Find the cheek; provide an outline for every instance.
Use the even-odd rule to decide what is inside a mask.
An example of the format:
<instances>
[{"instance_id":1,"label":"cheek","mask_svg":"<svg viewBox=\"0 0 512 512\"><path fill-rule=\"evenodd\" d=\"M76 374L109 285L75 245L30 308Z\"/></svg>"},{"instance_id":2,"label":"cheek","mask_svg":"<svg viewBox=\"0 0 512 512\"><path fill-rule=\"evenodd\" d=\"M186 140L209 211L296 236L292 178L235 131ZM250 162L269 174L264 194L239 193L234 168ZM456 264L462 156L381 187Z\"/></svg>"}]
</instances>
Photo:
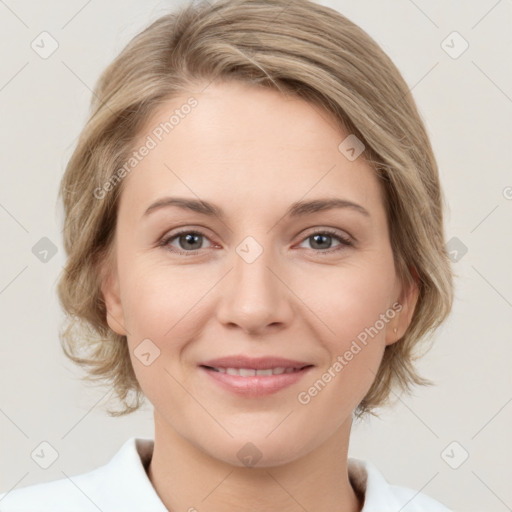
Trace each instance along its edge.
<instances>
[{"instance_id":1,"label":"cheek","mask_svg":"<svg viewBox=\"0 0 512 512\"><path fill-rule=\"evenodd\" d=\"M302 386L302 393L297 400L313 417L320 418L329 424L331 428L337 428L365 396L375 379L385 348L385 336L387 324L394 316L394 311L389 309L394 281L393 266L384 271L385 265L344 268L330 271L326 286L311 292L304 302L315 304L312 308L322 321L315 324L319 327L314 335L328 356L319 372ZM326 414L327 409L332 413Z\"/></svg>"},{"instance_id":2,"label":"cheek","mask_svg":"<svg viewBox=\"0 0 512 512\"><path fill-rule=\"evenodd\" d=\"M392 260L381 253L382 257L367 255L356 263L345 262L338 265L313 266L306 272L292 272L284 276L294 293L282 297L294 303L296 314L293 322L309 330L324 354L326 369L339 357L343 358L343 371L336 372L336 382L340 385L348 380L357 388L367 388L373 376L368 367L376 372L385 346L385 325L376 324L389 306L394 276ZM195 265L174 267L141 256L119 263L119 275L122 286L121 293L132 362L139 381L151 386L150 380L156 383L155 372L159 371L159 379L168 380L163 366L173 372L186 359L182 354L214 315L219 296L212 289L224 271ZM145 340L150 340L155 346L154 351L160 355L151 366L151 373L137 358L137 348Z\"/></svg>"},{"instance_id":3,"label":"cheek","mask_svg":"<svg viewBox=\"0 0 512 512\"><path fill-rule=\"evenodd\" d=\"M191 325L190 319L194 317L194 308L190 308L196 301L194 287L178 273L165 272L161 267L153 266L137 267L133 264L125 275L124 286L122 293L126 327L127 327L131 361L136 377L146 396L154 404L169 400L170 396L179 401L181 389L172 376L182 380L175 372L176 365L180 365L181 353L188 340L193 338L194 334L190 329Z\"/></svg>"},{"instance_id":4,"label":"cheek","mask_svg":"<svg viewBox=\"0 0 512 512\"><path fill-rule=\"evenodd\" d=\"M120 279L123 284L122 293L123 308L132 363L137 379L150 399L160 396L168 387L161 384L167 383L179 397L180 390L170 374L175 375L185 358L183 354L191 342L198 337L201 328L212 311L206 311L209 302L204 298L215 282L210 271L208 275L201 274L191 266L178 269L167 267L161 263L154 264L135 259L123 268L119 267Z\"/></svg>"},{"instance_id":5,"label":"cheek","mask_svg":"<svg viewBox=\"0 0 512 512\"><path fill-rule=\"evenodd\" d=\"M355 263L342 263L337 267L333 265L313 268L306 272L291 273L284 276L294 293L283 298L295 303L297 314L304 318L293 320L307 322L316 332L318 339L330 344L335 351L344 350L346 344L357 337L364 338L365 329L370 328L389 307L394 276L392 260L383 254L380 258L368 256ZM121 291L126 328L133 338L132 342L137 343L146 338L160 340L161 346L165 340L165 349L177 350L176 340L192 340L199 327L215 314L216 303L210 299L217 294L211 290L224 270L195 266L173 267L135 257L119 267L120 279L123 284ZM385 333L385 329L379 329L379 335Z\"/></svg>"},{"instance_id":6,"label":"cheek","mask_svg":"<svg viewBox=\"0 0 512 512\"><path fill-rule=\"evenodd\" d=\"M378 335L373 331L375 337L384 337L386 323L378 320L387 312L391 302L394 279L393 265L386 265L385 261L380 261L378 265L354 265L330 270L329 274L324 281L325 286L316 287L309 297L308 302L315 304L313 310L319 312L319 316L332 335L334 345L339 344L342 350L347 342L358 337L363 338L365 331L377 323Z\"/></svg>"},{"instance_id":7,"label":"cheek","mask_svg":"<svg viewBox=\"0 0 512 512\"><path fill-rule=\"evenodd\" d=\"M199 301L211 285L208 280L202 279L187 270L167 269L161 265L144 265L138 264L131 267L120 280L124 283L122 294L126 325L129 332L141 336L158 339L172 338L175 331L184 329L190 322L190 318L194 316L195 311L200 305Z\"/></svg>"},{"instance_id":8,"label":"cheek","mask_svg":"<svg viewBox=\"0 0 512 512\"><path fill-rule=\"evenodd\" d=\"M395 316L395 311L390 308L395 275L392 261L382 258L373 265L352 266L331 271L326 286L316 292L309 300L316 303L314 309L322 320L322 324L316 334L330 357L323 369L322 382L326 383L326 388L322 393L323 397L317 403L328 401L339 405L340 415L344 406L354 407L362 400L374 381L385 349L387 323Z\"/></svg>"}]
</instances>

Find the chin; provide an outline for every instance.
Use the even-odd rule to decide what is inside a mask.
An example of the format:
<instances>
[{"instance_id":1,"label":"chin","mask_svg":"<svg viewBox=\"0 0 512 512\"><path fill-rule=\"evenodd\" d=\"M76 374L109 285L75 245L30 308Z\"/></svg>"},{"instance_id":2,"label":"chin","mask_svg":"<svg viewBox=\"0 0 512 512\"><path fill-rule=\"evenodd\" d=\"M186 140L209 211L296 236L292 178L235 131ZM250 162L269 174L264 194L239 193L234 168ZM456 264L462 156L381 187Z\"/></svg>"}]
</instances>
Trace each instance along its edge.
<instances>
[{"instance_id":1,"label":"chin","mask_svg":"<svg viewBox=\"0 0 512 512\"><path fill-rule=\"evenodd\" d=\"M285 430L278 432L279 428L272 432L272 428L249 429L244 433L238 435L230 431L234 438L222 434L216 439L209 437L197 445L200 449L216 459L233 466L262 468L279 466L293 462L317 446L319 436L307 439L291 434ZM302 434L306 431L303 427Z\"/></svg>"}]
</instances>

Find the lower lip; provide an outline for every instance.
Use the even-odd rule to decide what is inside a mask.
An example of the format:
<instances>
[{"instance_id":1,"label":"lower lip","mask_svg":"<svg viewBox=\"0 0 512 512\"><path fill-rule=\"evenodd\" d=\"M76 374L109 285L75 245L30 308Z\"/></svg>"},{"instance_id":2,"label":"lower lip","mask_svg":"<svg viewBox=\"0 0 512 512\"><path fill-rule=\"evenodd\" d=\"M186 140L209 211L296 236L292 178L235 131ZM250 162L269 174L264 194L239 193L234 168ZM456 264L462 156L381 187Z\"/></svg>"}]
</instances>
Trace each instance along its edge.
<instances>
[{"instance_id":1,"label":"lower lip","mask_svg":"<svg viewBox=\"0 0 512 512\"><path fill-rule=\"evenodd\" d=\"M314 367L310 366L295 372L267 376L258 375L247 377L218 372L201 366L200 369L207 374L218 384L223 388L236 394L248 397L258 397L272 394L292 385L302 379L306 373Z\"/></svg>"}]
</instances>

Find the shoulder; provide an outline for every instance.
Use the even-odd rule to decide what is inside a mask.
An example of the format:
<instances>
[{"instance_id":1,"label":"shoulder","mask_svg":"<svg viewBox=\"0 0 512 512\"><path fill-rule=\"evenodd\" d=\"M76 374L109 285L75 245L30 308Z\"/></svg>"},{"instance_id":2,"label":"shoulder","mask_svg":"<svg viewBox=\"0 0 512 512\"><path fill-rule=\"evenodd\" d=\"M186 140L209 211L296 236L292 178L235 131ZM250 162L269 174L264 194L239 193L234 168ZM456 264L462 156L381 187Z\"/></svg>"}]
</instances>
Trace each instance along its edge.
<instances>
[{"instance_id":1,"label":"shoulder","mask_svg":"<svg viewBox=\"0 0 512 512\"><path fill-rule=\"evenodd\" d=\"M36 484L16 489L0 494L0 512L99 512L127 512L144 510L149 512L167 512L146 474L144 465L150 456L153 446L153 441L148 439L138 439L132 437L126 441L108 463L88 472L48 482Z\"/></svg>"},{"instance_id":2,"label":"shoulder","mask_svg":"<svg viewBox=\"0 0 512 512\"><path fill-rule=\"evenodd\" d=\"M390 485L390 488L395 497L401 505L403 512L453 512L442 503L427 495L409 488L394 485Z\"/></svg>"},{"instance_id":3,"label":"shoulder","mask_svg":"<svg viewBox=\"0 0 512 512\"><path fill-rule=\"evenodd\" d=\"M89 496L94 494L90 489L96 487L96 495L101 485L101 467L90 472L70 477L43 483L34 484L0 494L0 511L5 512L27 512L31 511L46 512L62 512L66 511L87 512L91 511L98 512L98 508Z\"/></svg>"},{"instance_id":4,"label":"shoulder","mask_svg":"<svg viewBox=\"0 0 512 512\"><path fill-rule=\"evenodd\" d=\"M353 458L348 458L348 464L350 480L354 488L360 495L364 496L364 505L361 512L388 512L400 510L402 512L452 512L449 508L433 498L427 495L409 488L396 485L389 484L383 475L374 464L369 461Z\"/></svg>"}]
</instances>

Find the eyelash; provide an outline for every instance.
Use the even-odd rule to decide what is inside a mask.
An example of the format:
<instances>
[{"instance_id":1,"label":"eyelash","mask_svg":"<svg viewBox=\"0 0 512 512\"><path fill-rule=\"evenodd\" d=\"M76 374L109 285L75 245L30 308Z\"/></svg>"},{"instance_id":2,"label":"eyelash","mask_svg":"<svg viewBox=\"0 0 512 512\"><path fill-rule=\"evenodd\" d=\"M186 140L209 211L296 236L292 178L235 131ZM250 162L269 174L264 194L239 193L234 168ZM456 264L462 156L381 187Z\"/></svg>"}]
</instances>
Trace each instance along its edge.
<instances>
[{"instance_id":1,"label":"eyelash","mask_svg":"<svg viewBox=\"0 0 512 512\"><path fill-rule=\"evenodd\" d=\"M339 251L354 245L351 239L342 236L335 231L330 229L324 229L310 234L301 240L301 243L310 238L316 235L328 235L340 242L340 245L334 248L324 250L318 249L310 249L320 254L331 254ZM201 249L190 251L179 250L169 245L170 242L184 234L191 234L203 236L204 238L209 239L206 235L200 231L187 229L177 232L170 236L164 238L159 242L158 246L163 247L178 255L195 256L201 251Z\"/></svg>"}]
</instances>

